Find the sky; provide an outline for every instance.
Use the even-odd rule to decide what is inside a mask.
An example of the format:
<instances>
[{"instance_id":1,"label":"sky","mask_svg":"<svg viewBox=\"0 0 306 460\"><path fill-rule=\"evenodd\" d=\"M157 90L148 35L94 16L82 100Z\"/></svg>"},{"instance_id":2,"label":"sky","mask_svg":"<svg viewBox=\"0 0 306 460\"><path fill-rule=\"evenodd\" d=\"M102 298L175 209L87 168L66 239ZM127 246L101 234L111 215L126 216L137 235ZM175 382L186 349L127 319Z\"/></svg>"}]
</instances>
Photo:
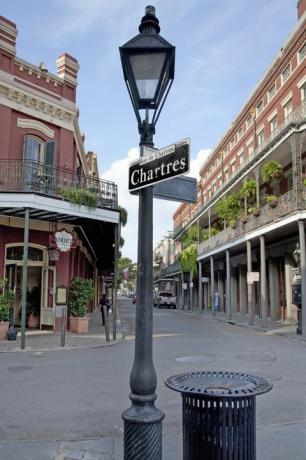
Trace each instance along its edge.
<instances>
[{"instance_id":1,"label":"sky","mask_svg":"<svg viewBox=\"0 0 306 460\"><path fill-rule=\"evenodd\" d=\"M162 36L176 47L175 79L156 127L155 148L161 148L187 137L191 138L191 176L197 177L200 168L211 150L219 141L286 40L296 24L296 0L155 0L156 14L160 22ZM139 156L138 147L139 139L136 118L124 83L118 48L138 33L138 27L146 5L151 3L138 0L54 0L50 2L39 0L1 0L0 14L16 23L19 33L17 39L17 56L33 64L44 61L49 71L56 74L55 61L60 54L67 52L79 60L78 91L77 102L80 112L79 124L85 135L85 149L97 152L101 177L116 182L119 190L119 204L128 210L128 223L121 233L126 242L121 253L136 262L137 254L138 198L128 194L128 164ZM154 214L153 245L157 244L167 231L173 229L172 215L179 204L161 200L154 200Z\"/></svg>"}]
</instances>

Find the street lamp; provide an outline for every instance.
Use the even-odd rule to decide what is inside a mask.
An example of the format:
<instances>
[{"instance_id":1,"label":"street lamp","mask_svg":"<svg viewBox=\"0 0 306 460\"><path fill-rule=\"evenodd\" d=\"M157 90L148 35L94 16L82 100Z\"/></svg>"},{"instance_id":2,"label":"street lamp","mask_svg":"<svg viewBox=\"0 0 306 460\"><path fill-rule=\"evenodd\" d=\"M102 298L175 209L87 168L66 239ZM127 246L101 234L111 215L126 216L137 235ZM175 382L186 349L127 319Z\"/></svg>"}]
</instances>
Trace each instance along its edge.
<instances>
[{"instance_id":1,"label":"street lamp","mask_svg":"<svg viewBox=\"0 0 306 460\"><path fill-rule=\"evenodd\" d=\"M157 378L153 363L152 346L153 318L153 187L148 187L139 191L138 261L135 348L135 354L133 366L130 377L131 399L133 405L122 414L124 422L124 460L158 460L162 458L162 421L165 415L155 407ZM153 147L153 136L155 132L155 126L160 114L174 78L175 47L169 43L159 35L160 29L158 20L155 15L155 7L147 6L139 28L140 33L120 48L120 53L124 76L137 120L140 137L140 157L144 156L144 146Z\"/></svg>"}]
</instances>

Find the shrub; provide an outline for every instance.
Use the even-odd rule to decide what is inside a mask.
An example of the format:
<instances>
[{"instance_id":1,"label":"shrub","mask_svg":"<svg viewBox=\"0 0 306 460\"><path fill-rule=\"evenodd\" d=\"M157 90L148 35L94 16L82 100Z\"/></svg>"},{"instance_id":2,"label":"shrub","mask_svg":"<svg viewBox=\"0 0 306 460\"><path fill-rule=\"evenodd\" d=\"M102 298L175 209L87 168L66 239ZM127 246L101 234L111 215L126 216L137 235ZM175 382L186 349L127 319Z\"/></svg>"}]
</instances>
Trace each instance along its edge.
<instances>
[{"instance_id":1,"label":"shrub","mask_svg":"<svg viewBox=\"0 0 306 460\"><path fill-rule=\"evenodd\" d=\"M234 193L232 193L219 200L215 207L215 211L219 218L223 220L227 224L229 224L233 221L237 221L240 212L241 206L238 196Z\"/></svg>"},{"instance_id":2,"label":"shrub","mask_svg":"<svg viewBox=\"0 0 306 460\"><path fill-rule=\"evenodd\" d=\"M98 197L97 193L84 189L79 189L75 187L63 187L58 190L58 192L62 197L66 199L72 203L80 205L84 205L90 208L96 208L98 203Z\"/></svg>"},{"instance_id":3,"label":"shrub","mask_svg":"<svg viewBox=\"0 0 306 460\"><path fill-rule=\"evenodd\" d=\"M13 291L8 288L8 283L7 281L4 277L0 282L0 292L1 290L0 297L0 321L10 321L11 317L12 310L12 306L15 296Z\"/></svg>"},{"instance_id":4,"label":"shrub","mask_svg":"<svg viewBox=\"0 0 306 460\"><path fill-rule=\"evenodd\" d=\"M80 278L76 277L72 279L69 292L69 300L70 310L71 316L76 317L85 317L87 313L87 307L89 302L93 299L94 295L94 290L92 280L87 280Z\"/></svg>"}]
</instances>

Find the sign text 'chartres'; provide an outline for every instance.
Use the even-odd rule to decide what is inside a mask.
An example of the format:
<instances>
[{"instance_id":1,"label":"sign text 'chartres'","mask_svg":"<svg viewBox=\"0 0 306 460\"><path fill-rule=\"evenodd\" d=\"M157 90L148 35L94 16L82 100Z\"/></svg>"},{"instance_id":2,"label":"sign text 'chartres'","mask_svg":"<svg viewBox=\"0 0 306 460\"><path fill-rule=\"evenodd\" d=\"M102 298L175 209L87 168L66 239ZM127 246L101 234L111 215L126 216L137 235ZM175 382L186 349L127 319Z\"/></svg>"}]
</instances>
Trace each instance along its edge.
<instances>
[{"instance_id":1,"label":"sign text 'chartres'","mask_svg":"<svg viewBox=\"0 0 306 460\"><path fill-rule=\"evenodd\" d=\"M130 165L129 172L129 190L132 191L140 189L174 177L188 173L189 167L190 139L188 138L159 150L145 148L145 155Z\"/></svg>"}]
</instances>

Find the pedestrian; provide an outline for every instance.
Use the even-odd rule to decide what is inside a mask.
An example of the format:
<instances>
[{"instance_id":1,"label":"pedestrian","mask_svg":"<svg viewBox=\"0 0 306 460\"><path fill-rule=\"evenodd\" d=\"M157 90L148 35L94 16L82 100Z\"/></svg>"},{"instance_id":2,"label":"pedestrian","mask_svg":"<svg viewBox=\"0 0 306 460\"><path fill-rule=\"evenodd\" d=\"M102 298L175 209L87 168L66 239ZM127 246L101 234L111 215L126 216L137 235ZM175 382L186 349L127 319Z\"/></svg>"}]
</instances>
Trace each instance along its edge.
<instances>
[{"instance_id":1,"label":"pedestrian","mask_svg":"<svg viewBox=\"0 0 306 460\"><path fill-rule=\"evenodd\" d=\"M105 320L106 318L104 316L104 308L102 307L106 306L107 311L107 315L110 309L111 308L110 303L105 294L103 294L101 299L99 303L101 311L102 317L102 323L103 327L105 324Z\"/></svg>"},{"instance_id":2,"label":"pedestrian","mask_svg":"<svg viewBox=\"0 0 306 460\"><path fill-rule=\"evenodd\" d=\"M219 311L220 307L220 296L218 292L215 292L214 294L213 311L213 315L215 315L216 311Z\"/></svg>"}]
</instances>

